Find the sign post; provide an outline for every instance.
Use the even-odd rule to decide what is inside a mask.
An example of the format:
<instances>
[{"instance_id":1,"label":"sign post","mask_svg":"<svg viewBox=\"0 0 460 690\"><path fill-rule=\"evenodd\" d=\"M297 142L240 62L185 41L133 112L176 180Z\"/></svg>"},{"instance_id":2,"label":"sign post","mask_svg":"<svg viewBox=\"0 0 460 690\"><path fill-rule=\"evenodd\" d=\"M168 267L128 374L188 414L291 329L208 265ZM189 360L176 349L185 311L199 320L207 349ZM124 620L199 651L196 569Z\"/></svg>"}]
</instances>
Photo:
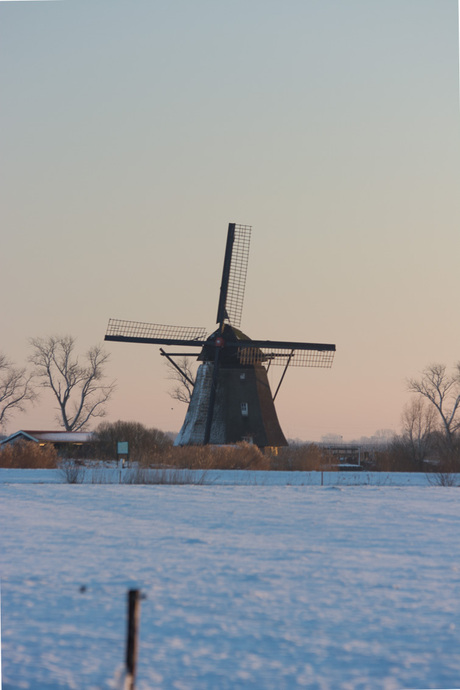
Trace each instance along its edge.
<instances>
[{"instance_id":1,"label":"sign post","mask_svg":"<svg viewBox=\"0 0 460 690\"><path fill-rule=\"evenodd\" d=\"M140 600L141 598L139 589L134 589L128 591L128 619L127 634L126 657L126 681L125 686L126 690L134 690L138 650L138 639L140 615Z\"/></svg>"},{"instance_id":2,"label":"sign post","mask_svg":"<svg viewBox=\"0 0 460 690\"><path fill-rule=\"evenodd\" d=\"M122 470L124 465L125 461L128 462L129 458L129 446L128 442L124 442L119 441L117 444L117 452L119 475L119 483L121 483Z\"/></svg>"}]
</instances>

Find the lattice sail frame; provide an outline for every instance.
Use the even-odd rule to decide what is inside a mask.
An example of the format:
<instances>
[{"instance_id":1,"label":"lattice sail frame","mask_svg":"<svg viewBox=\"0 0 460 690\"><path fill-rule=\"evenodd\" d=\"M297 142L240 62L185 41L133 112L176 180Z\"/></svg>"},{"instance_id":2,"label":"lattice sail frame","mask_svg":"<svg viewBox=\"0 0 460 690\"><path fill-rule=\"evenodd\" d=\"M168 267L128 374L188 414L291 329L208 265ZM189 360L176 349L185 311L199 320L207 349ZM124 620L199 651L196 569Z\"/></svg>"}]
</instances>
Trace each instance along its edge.
<instances>
[{"instance_id":1,"label":"lattice sail frame","mask_svg":"<svg viewBox=\"0 0 460 690\"><path fill-rule=\"evenodd\" d=\"M272 348L262 349L258 347L243 347L239 349L238 354L240 363L244 365L265 364L271 363L272 365L283 366L324 368L328 368L332 367L335 351L327 350L276 348Z\"/></svg>"},{"instance_id":2,"label":"lattice sail frame","mask_svg":"<svg viewBox=\"0 0 460 690\"><path fill-rule=\"evenodd\" d=\"M200 342L205 340L207 336L207 330L201 327L175 326L131 321L115 319L110 319L107 328L106 336L113 337L122 337L133 338L173 340L181 339L187 341L196 340Z\"/></svg>"},{"instance_id":3,"label":"lattice sail frame","mask_svg":"<svg viewBox=\"0 0 460 690\"><path fill-rule=\"evenodd\" d=\"M229 274L227 295L225 307L228 316L228 320L234 327L240 327L241 321L244 298L248 263L250 244L252 226L235 224L233 247Z\"/></svg>"}]
</instances>

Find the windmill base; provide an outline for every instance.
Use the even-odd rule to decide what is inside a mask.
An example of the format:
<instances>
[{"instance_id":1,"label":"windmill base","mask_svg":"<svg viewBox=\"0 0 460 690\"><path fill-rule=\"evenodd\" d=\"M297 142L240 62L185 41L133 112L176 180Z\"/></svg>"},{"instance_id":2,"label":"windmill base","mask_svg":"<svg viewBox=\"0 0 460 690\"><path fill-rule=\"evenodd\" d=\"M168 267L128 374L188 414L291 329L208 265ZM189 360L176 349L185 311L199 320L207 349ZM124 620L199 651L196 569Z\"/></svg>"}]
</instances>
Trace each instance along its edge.
<instances>
[{"instance_id":1,"label":"windmill base","mask_svg":"<svg viewBox=\"0 0 460 690\"><path fill-rule=\"evenodd\" d=\"M209 443L215 445L222 445L246 441L261 447L288 445L279 423L273 401L266 370L261 364L243 367L229 367L221 366L219 370L214 410ZM183 425L173 444L177 446L196 445L204 445L205 432L214 366L212 362L206 361L199 367L191 400Z\"/></svg>"}]
</instances>

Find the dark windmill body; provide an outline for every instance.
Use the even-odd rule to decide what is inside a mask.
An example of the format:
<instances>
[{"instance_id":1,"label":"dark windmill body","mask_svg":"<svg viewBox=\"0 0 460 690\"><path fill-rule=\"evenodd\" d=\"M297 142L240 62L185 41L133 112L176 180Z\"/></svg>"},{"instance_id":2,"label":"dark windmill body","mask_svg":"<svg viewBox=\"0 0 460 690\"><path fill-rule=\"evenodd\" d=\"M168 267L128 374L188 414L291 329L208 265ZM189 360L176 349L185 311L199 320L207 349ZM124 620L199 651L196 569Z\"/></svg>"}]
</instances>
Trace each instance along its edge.
<instances>
[{"instance_id":1,"label":"dark windmill body","mask_svg":"<svg viewBox=\"0 0 460 690\"><path fill-rule=\"evenodd\" d=\"M246 440L261 447L288 445L279 423L274 405L274 401L288 366L331 367L336 345L280 341L252 340L239 330L244 296L251 226L229 224L217 317L218 328L207 339L203 329L174 327L115 320L110 320L105 340L202 348L197 358L201 363L198 369L191 399L183 425L175 441L176 445L228 444ZM269 385L267 373L272 364L285 367L274 396ZM173 358L191 354L187 352L173 353L161 350L161 354L165 356L179 369Z\"/></svg>"},{"instance_id":2,"label":"dark windmill body","mask_svg":"<svg viewBox=\"0 0 460 690\"><path fill-rule=\"evenodd\" d=\"M288 445L278 421L265 367L260 362L248 363L242 362L239 353L239 342L249 340L241 331L225 323L222 331L218 330L208 340L198 358L203 361L199 368L191 400L184 423L175 442L176 445L217 444L227 444L244 440L262 447ZM210 416L210 402L213 392L212 414ZM215 345L217 339L221 340L225 345ZM214 353L218 347L218 362Z\"/></svg>"}]
</instances>

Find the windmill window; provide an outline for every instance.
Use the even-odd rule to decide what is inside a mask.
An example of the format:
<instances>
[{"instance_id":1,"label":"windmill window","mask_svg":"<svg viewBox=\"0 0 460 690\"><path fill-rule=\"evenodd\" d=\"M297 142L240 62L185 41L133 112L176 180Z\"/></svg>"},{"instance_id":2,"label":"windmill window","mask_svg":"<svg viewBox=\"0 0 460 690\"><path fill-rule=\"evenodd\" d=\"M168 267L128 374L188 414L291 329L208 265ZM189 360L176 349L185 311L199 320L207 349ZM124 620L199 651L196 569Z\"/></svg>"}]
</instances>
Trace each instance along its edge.
<instances>
[{"instance_id":1,"label":"windmill window","mask_svg":"<svg viewBox=\"0 0 460 690\"><path fill-rule=\"evenodd\" d=\"M247 417L248 415L248 403L246 402L242 402L241 405L241 415Z\"/></svg>"}]
</instances>

